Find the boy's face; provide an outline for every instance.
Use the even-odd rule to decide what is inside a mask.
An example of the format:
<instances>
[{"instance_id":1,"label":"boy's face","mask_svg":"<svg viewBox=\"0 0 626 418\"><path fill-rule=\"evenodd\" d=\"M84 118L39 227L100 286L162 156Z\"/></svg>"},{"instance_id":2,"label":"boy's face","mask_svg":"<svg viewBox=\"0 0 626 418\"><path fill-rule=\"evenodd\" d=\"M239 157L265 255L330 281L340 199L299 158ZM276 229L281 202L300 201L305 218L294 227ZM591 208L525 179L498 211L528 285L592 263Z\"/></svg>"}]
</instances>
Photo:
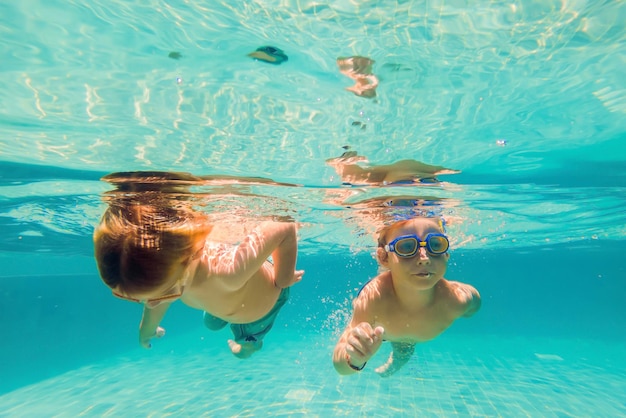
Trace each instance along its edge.
<instances>
[{"instance_id":1,"label":"boy's face","mask_svg":"<svg viewBox=\"0 0 626 418\"><path fill-rule=\"evenodd\" d=\"M378 251L384 252L378 255L381 263L390 269L393 277L396 279L405 279L410 281L422 288L429 288L435 285L445 274L449 257L448 251L442 254L433 254L428 251L426 247L420 246L418 250L413 256L407 257L402 257L394 252L385 250L379 247ZM438 221L430 218L416 218L399 227L390 230L385 240L387 244L391 242L398 237L408 235L415 235L420 241L424 241L429 234L442 234Z\"/></svg>"}]
</instances>

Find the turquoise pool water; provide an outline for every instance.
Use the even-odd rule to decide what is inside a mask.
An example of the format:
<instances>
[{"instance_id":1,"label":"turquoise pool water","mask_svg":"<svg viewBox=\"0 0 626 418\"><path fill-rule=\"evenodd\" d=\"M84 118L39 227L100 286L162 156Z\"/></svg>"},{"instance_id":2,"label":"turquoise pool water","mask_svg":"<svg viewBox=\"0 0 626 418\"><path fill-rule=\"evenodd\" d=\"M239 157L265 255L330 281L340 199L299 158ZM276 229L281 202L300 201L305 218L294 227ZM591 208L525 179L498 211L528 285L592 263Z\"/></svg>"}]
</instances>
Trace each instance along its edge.
<instances>
[{"instance_id":1,"label":"turquoise pool water","mask_svg":"<svg viewBox=\"0 0 626 418\"><path fill-rule=\"evenodd\" d=\"M0 416L396 416L626 416L626 272L622 262L626 249L626 84L624 77L626 5L622 2L546 1L257 1L223 2L22 1L0 4L2 71L0 133ZM92 256L91 233L105 207L100 198L111 186L99 180L104 174L124 170L171 170L203 175L262 177L277 182L246 186L207 184L194 189L204 211L220 219L288 217L300 223L299 266L306 271L260 353L245 362L232 357L227 348L228 331L210 332L203 327L200 313L175 304L163 323L168 333L147 352L136 345L140 307L115 299L99 279ZM437 340L418 346L412 361L394 377L382 380L370 368L353 377L338 377L331 364L331 352L358 288L375 274L371 213L382 214L378 221L415 210L375 204L405 195L446 218L453 249L447 278L472 283L481 293L484 307L472 318L459 320ZM361 166L380 166L407 159L450 169L435 181L370 183L342 177L328 161L352 150L367 159ZM369 57L378 84L371 98L347 90L356 82L339 71L338 57ZM265 44L284 50L289 60L275 66L247 56ZM371 362L382 363L388 352L386 346Z\"/></svg>"}]
</instances>

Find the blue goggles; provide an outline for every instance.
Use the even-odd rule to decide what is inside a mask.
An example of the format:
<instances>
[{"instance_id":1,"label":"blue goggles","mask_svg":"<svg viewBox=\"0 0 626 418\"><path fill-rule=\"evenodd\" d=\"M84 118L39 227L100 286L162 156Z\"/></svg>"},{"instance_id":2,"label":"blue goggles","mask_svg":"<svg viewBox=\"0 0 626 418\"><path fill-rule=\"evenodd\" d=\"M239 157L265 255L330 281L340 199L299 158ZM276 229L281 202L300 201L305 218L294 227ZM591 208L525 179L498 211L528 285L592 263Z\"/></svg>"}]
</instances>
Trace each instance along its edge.
<instances>
[{"instance_id":1,"label":"blue goggles","mask_svg":"<svg viewBox=\"0 0 626 418\"><path fill-rule=\"evenodd\" d=\"M422 242L416 235L406 235L398 237L388 244L384 246L385 251L395 253L400 257L406 258L414 256L418 251L420 247L425 247L430 254L437 255L444 254L449 248L449 240L444 234L438 233L429 233Z\"/></svg>"}]
</instances>

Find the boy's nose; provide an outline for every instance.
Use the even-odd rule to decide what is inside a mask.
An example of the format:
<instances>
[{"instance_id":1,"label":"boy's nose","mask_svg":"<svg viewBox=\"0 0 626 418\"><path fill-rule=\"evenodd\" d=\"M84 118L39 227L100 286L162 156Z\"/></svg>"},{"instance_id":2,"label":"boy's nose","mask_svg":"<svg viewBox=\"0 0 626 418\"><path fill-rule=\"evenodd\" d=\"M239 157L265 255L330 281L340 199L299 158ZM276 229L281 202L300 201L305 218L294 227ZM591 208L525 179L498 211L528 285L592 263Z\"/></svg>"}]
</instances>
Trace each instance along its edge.
<instances>
[{"instance_id":1,"label":"boy's nose","mask_svg":"<svg viewBox=\"0 0 626 418\"><path fill-rule=\"evenodd\" d=\"M419 264L427 264L430 262L430 258L425 247L420 247L418 250L417 256L417 260Z\"/></svg>"}]
</instances>

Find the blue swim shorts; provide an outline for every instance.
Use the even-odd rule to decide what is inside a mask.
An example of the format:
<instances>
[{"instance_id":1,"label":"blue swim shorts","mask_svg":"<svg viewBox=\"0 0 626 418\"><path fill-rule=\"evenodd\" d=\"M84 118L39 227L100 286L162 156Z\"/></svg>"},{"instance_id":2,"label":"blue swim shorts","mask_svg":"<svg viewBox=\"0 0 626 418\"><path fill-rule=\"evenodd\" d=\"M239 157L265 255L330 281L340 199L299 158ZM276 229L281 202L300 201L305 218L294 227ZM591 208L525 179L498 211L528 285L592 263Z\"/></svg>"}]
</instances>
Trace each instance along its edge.
<instances>
[{"instance_id":1,"label":"blue swim shorts","mask_svg":"<svg viewBox=\"0 0 626 418\"><path fill-rule=\"evenodd\" d=\"M269 313L260 319L251 323L243 324L239 324L231 323L230 326L236 342L240 344L244 342L257 342L262 341L266 334L270 331L279 312L282 307L287 301L289 297L289 288L283 288L276 303ZM229 322L214 316L207 312L204 312L204 323L210 330L218 330L224 328Z\"/></svg>"}]
</instances>

